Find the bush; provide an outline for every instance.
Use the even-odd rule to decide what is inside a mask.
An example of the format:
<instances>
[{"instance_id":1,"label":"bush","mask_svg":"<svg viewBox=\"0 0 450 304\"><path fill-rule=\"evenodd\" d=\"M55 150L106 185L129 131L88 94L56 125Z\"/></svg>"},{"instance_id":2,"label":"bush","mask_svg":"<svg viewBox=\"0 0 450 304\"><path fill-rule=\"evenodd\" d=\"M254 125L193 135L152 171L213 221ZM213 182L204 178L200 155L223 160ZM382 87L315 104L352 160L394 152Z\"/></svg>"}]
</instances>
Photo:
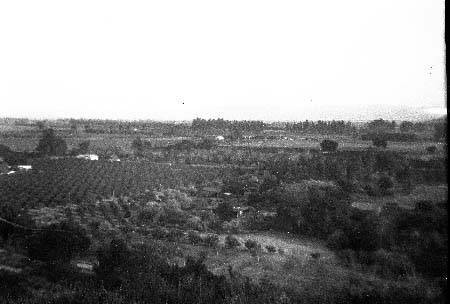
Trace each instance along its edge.
<instances>
[{"instance_id":1,"label":"bush","mask_svg":"<svg viewBox=\"0 0 450 304\"><path fill-rule=\"evenodd\" d=\"M85 231L80 226L64 222L59 224L53 224L46 229L28 238L27 243L28 254L30 258L47 262L62 261L68 261L75 255L88 249L90 245L90 240L87 236Z\"/></svg>"},{"instance_id":2,"label":"bush","mask_svg":"<svg viewBox=\"0 0 450 304\"><path fill-rule=\"evenodd\" d=\"M157 239L162 239L168 237L169 233L168 229L161 227L157 227L151 231L152 238L153 237Z\"/></svg>"},{"instance_id":3,"label":"bush","mask_svg":"<svg viewBox=\"0 0 450 304\"><path fill-rule=\"evenodd\" d=\"M198 232L194 231L189 231L188 234L188 239L190 243L194 245L202 243L203 240Z\"/></svg>"},{"instance_id":4,"label":"bush","mask_svg":"<svg viewBox=\"0 0 450 304\"><path fill-rule=\"evenodd\" d=\"M235 218L236 217L236 213L233 209L232 205L230 203L224 202L222 203L220 203L216 209L215 212L220 219L224 221L229 221Z\"/></svg>"},{"instance_id":5,"label":"bush","mask_svg":"<svg viewBox=\"0 0 450 304\"><path fill-rule=\"evenodd\" d=\"M271 253L275 253L276 251L276 247L272 245L266 245L265 247L268 252Z\"/></svg>"},{"instance_id":6,"label":"bush","mask_svg":"<svg viewBox=\"0 0 450 304\"><path fill-rule=\"evenodd\" d=\"M394 186L394 184L391 177L386 175L383 175L378 179L377 184L378 186L382 195L386 195L390 193L390 189Z\"/></svg>"},{"instance_id":7,"label":"bush","mask_svg":"<svg viewBox=\"0 0 450 304\"><path fill-rule=\"evenodd\" d=\"M436 153L437 149L437 147L435 146L428 146L426 149L426 150L429 154L433 154Z\"/></svg>"},{"instance_id":8,"label":"bush","mask_svg":"<svg viewBox=\"0 0 450 304\"><path fill-rule=\"evenodd\" d=\"M195 216L193 216L189 218L188 219L186 223L186 224L189 229L192 229L200 231L204 231L204 224L201 219L202 218Z\"/></svg>"},{"instance_id":9,"label":"bush","mask_svg":"<svg viewBox=\"0 0 450 304\"><path fill-rule=\"evenodd\" d=\"M241 245L238 239L232 235L227 235L225 239L225 243L226 247L231 249L234 248L239 247Z\"/></svg>"},{"instance_id":10,"label":"bush","mask_svg":"<svg viewBox=\"0 0 450 304\"><path fill-rule=\"evenodd\" d=\"M256 250L261 246L256 242L258 241L254 241L254 240L249 239L245 241L245 247L249 250Z\"/></svg>"},{"instance_id":11,"label":"bush","mask_svg":"<svg viewBox=\"0 0 450 304\"><path fill-rule=\"evenodd\" d=\"M208 234L205 238L204 240L205 244L209 247L215 248L217 245L219 241L219 239L218 235L214 234Z\"/></svg>"},{"instance_id":12,"label":"bush","mask_svg":"<svg viewBox=\"0 0 450 304\"><path fill-rule=\"evenodd\" d=\"M223 222L222 227L222 229L230 233L239 233L241 230L241 221L236 219L235 219L228 222Z\"/></svg>"},{"instance_id":13,"label":"bush","mask_svg":"<svg viewBox=\"0 0 450 304\"><path fill-rule=\"evenodd\" d=\"M327 152L332 152L336 151L338 147L338 143L336 141L325 139L320 144L321 150Z\"/></svg>"},{"instance_id":14,"label":"bush","mask_svg":"<svg viewBox=\"0 0 450 304\"><path fill-rule=\"evenodd\" d=\"M387 146L387 140L383 138L377 137L375 138L373 138L372 141L373 145L376 147L386 148Z\"/></svg>"},{"instance_id":15,"label":"bush","mask_svg":"<svg viewBox=\"0 0 450 304\"><path fill-rule=\"evenodd\" d=\"M175 229L175 228L173 229L169 229L169 234L168 232L167 238L170 242L171 241L175 242L181 239L184 235L183 231L179 229Z\"/></svg>"}]
</instances>

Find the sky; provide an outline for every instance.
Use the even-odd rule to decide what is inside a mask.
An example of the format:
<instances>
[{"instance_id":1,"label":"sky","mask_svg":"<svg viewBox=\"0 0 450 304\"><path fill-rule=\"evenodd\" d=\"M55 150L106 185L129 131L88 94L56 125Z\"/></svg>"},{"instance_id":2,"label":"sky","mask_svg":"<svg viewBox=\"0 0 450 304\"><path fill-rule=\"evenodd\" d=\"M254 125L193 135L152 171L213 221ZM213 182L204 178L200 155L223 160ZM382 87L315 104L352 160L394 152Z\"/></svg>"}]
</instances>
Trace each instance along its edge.
<instances>
[{"instance_id":1,"label":"sky","mask_svg":"<svg viewBox=\"0 0 450 304\"><path fill-rule=\"evenodd\" d=\"M446 108L444 20L444 0L317 0L313 1L263 0L234 0L94 1L55 1L0 1L0 116L39 118L89 118L187 120L197 117L208 118L282 120L325 119L369 119L394 113L418 112L443 114Z\"/></svg>"}]
</instances>

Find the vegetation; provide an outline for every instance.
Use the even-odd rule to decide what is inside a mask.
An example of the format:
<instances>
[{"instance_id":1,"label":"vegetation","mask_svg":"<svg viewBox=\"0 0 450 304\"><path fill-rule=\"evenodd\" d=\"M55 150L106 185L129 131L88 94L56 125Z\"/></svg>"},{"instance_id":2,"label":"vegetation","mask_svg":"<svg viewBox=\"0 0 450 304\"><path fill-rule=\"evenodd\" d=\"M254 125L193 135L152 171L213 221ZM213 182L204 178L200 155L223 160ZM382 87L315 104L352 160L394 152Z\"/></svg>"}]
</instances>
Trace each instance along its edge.
<instances>
[{"instance_id":1,"label":"vegetation","mask_svg":"<svg viewBox=\"0 0 450 304\"><path fill-rule=\"evenodd\" d=\"M386 148L387 146L387 140L383 138L379 137L372 139L373 145L376 147Z\"/></svg>"},{"instance_id":2,"label":"vegetation","mask_svg":"<svg viewBox=\"0 0 450 304\"><path fill-rule=\"evenodd\" d=\"M337 150L338 144L336 141L330 140L323 140L320 145L322 151L331 152L333 152Z\"/></svg>"},{"instance_id":3,"label":"vegetation","mask_svg":"<svg viewBox=\"0 0 450 304\"><path fill-rule=\"evenodd\" d=\"M431 142L433 135L441 132L441 120L417 123L377 120L358 127L342 121L325 122L269 123L254 121L196 120L191 124L82 120L34 122L18 121L18 125L30 130L0 135L26 142L34 141L36 152L17 152L6 146L0 146L0 156L14 173L0 175L0 302L11 303L378 303L443 303L446 296L448 237L446 159L441 142ZM98 138L106 143L99 162L71 157L80 153L94 153L98 147ZM372 140L372 135L390 142L384 149L374 149L368 142L360 148L361 139ZM295 147L296 140L312 143L307 147ZM218 134L228 139L218 144L214 139ZM121 136L122 144L110 141L115 136ZM278 142L291 143L293 147L277 146ZM31 170L18 168L24 164L32 166ZM121 161L110 161L113 155L119 156ZM407 144L410 150L398 149Z\"/></svg>"},{"instance_id":4,"label":"vegetation","mask_svg":"<svg viewBox=\"0 0 450 304\"><path fill-rule=\"evenodd\" d=\"M42 155L53 156L58 156L65 155L67 149L67 145L64 139L61 138L56 135L53 129L47 129L43 131L42 136L35 151Z\"/></svg>"}]
</instances>

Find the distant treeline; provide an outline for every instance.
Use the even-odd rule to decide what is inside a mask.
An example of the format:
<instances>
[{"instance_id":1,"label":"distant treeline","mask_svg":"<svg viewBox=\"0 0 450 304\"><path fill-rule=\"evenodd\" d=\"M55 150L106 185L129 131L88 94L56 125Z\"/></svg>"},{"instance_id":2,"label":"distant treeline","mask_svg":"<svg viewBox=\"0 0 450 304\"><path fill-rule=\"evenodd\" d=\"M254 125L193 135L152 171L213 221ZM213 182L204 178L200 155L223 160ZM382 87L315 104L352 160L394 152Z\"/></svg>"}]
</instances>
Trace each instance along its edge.
<instances>
[{"instance_id":1,"label":"distant treeline","mask_svg":"<svg viewBox=\"0 0 450 304\"><path fill-rule=\"evenodd\" d=\"M192 128L196 130L209 129L213 128L223 130L233 130L237 129L243 131L261 131L269 126L270 125L262 121L256 120L245 120L241 121L233 120L234 121L229 120L225 120L221 118L215 119L211 119L205 120L207 119L195 118L192 123Z\"/></svg>"},{"instance_id":2,"label":"distant treeline","mask_svg":"<svg viewBox=\"0 0 450 304\"><path fill-rule=\"evenodd\" d=\"M18 126L36 127L37 130L43 130L47 128L53 128L61 131L66 130L73 133L80 132L104 134L133 134L138 133L153 136L189 136L200 133L213 135L219 133L226 134L232 138L240 138L245 133L259 133L265 130L274 130L298 133L333 134L338 135L347 135L381 133L386 134L388 141L414 141L416 134L441 141L446 139L446 117L443 118L421 122L404 121L400 122L378 119L362 124L356 124L349 121L337 120L325 121L321 120L317 121L281 122L266 122L259 120L227 120L222 118L212 119L197 118L190 122L159 121L143 120L134 121L118 120L80 119L35 120L23 119L12 119L4 118L0 120L1 123ZM20 134L35 134L30 130L20 130ZM3 136L12 135L15 131L4 132ZM390 135L394 133L403 133L408 135Z\"/></svg>"},{"instance_id":3,"label":"distant treeline","mask_svg":"<svg viewBox=\"0 0 450 304\"><path fill-rule=\"evenodd\" d=\"M351 134L357 131L357 129L351 122L347 121L347 122L342 120L336 121L335 120L331 121L322 121L320 120L316 122L306 120L306 121L294 123L290 123L286 125L286 130L294 132L302 132L326 134Z\"/></svg>"}]
</instances>

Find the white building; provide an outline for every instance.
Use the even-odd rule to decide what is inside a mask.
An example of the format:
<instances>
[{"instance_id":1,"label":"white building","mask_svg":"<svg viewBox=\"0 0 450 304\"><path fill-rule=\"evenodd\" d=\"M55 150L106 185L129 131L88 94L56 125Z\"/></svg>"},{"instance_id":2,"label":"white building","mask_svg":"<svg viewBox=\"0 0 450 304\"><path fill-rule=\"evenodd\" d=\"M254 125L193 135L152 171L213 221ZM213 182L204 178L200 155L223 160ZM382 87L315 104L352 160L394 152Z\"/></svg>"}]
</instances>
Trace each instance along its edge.
<instances>
[{"instance_id":1,"label":"white building","mask_svg":"<svg viewBox=\"0 0 450 304\"><path fill-rule=\"evenodd\" d=\"M99 159L98 155L94 154L81 154L75 157L79 159L93 160L97 160Z\"/></svg>"},{"instance_id":2,"label":"white building","mask_svg":"<svg viewBox=\"0 0 450 304\"><path fill-rule=\"evenodd\" d=\"M32 169L32 166L30 165L18 165L18 169L20 170L24 170L27 171Z\"/></svg>"}]
</instances>

